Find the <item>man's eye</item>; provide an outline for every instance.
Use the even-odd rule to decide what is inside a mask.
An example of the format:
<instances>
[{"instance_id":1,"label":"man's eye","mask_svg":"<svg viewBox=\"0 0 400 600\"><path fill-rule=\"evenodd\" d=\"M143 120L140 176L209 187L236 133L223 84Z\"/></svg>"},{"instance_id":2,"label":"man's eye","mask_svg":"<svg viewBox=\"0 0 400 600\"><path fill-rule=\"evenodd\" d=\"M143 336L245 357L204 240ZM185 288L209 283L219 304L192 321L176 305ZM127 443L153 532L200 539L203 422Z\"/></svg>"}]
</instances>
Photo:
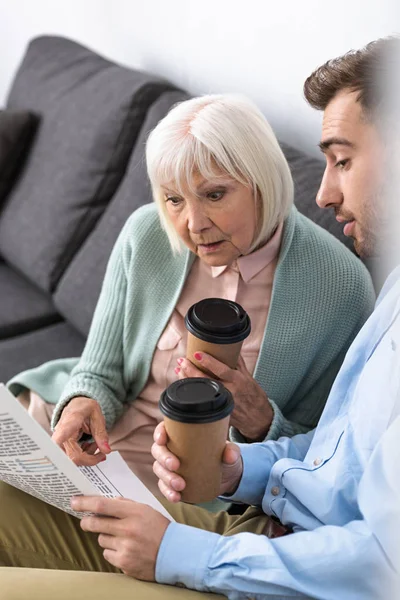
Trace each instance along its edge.
<instances>
[{"instance_id":1,"label":"man's eye","mask_svg":"<svg viewBox=\"0 0 400 600\"><path fill-rule=\"evenodd\" d=\"M215 191L213 192L209 192L207 195L208 198L215 201L219 200L223 197L224 193L223 191Z\"/></svg>"},{"instance_id":2,"label":"man's eye","mask_svg":"<svg viewBox=\"0 0 400 600\"><path fill-rule=\"evenodd\" d=\"M348 163L349 161L349 159L344 159L340 161L339 161L335 164L335 168L343 169Z\"/></svg>"}]
</instances>

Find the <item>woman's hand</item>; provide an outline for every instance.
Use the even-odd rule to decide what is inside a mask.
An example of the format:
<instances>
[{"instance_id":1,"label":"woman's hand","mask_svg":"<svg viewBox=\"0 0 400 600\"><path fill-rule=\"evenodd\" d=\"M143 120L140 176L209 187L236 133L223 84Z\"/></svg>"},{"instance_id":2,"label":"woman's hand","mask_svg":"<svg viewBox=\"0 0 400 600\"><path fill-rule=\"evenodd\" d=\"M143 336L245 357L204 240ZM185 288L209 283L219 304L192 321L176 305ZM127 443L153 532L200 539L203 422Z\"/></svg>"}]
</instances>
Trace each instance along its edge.
<instances>
[{"instance_id":1,"label":"woman's hand","mask_svg":"<svg viewBox=\"0 0 400 600\"><path fill-rule=\"evenodd\" d=\"M103 556L110 564L122 570L125 575L148 581L155 581L155 570L157 555L162 539L170 521L160 513L147 505L138 503L127 499L84 496L76 496L71 499L71 506L74 510L84 512L91 512L96 514L83 517L80 523L82 529L89 532L98 533L98 543L104 549Z\"/></svg>"},{"instance_id":2,"label":"woman's hand","mask_svg":"<svg viewBox=\"0 0 400 600\"><path fill-rule=\"evenodd\" d=\"M262 441L268 432L273 418L273 410L265 392L254 379L247 370L243 358L239 356L237 367L233 369L204 352L195 352L195 359L199 362L220 381L232 393L235 403L235 407L231 417L231 425L237 428L248 441ZM188 377L203 377L207 376L195 366L187 358L178 358L178 366L175 371L180 379Z\"/></svg>"},{"instance_id":3,"label":"woman's hand","mask_svg":"<svg viewBox=\"0 0 400 600\"><path fill-rule=\"evenodd\" d=\"M62 448L71 460L78 466L93 466L106 459L105 455L111 452L104 416L97 401L87 397L74 397L66 406L63 410L52 437L53 441ZM84 433L90 435L94 438L95 442L80 445L78 442Z\"/></svg>"},{"instance_id":4,"label":"woman's hand","mask_svg":"<svg viewBox=\"0 0 400 600\"><path fill-rule=\"evenodd\" d=\"M164 422L160 422L157 426L154 432L154 442L151 451L155 461L153 465L153 471L159 479L158 486L163 495L171 502L178 502L182 499L180 492L184 489L186 484L184 479L176 473L180 465L179 460L175 455L171 453L167 447L168 437L165 428ZM227 441L222 459L222 473L220 494L232 495L236 490L241 480L243 469L243 464L240 452L238 446ZM208 452L206 447L203 452Z\"/></svg>"}]
</instances>

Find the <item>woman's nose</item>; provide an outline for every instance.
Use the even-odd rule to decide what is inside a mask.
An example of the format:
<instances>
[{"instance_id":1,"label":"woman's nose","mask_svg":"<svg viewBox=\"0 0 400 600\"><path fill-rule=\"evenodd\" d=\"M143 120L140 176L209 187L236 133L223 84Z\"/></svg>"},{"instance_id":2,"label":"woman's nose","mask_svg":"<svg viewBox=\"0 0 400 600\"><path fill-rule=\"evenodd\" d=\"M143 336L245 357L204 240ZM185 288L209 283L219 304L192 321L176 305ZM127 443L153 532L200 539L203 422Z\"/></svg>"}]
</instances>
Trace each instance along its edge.
<instances>
[{"instance_id":1,"label":"woman's nose","mask_svg":"<svg viewBox=\"0 0 400 600\"><path fill-rule=\"evenodd\" d=\"M202 231L211 227L212 223L210 219L202 208L203 207L194 207L189 209L188 218L188 228L191 233L197 234L202 232Z\"/></svg>"},{"instance_id":2,"label":"woman's nose","mask_svg":"<svg viewBox=\"0 0 400 600\"><path fill-rule=\"evenodd\" d=\"M343 195L341 190L335 177L326 170L323 177L321 184L316 197L316 202L320 208L327 208L341 204L343 200Z\"/></svg>"}]
</instances>

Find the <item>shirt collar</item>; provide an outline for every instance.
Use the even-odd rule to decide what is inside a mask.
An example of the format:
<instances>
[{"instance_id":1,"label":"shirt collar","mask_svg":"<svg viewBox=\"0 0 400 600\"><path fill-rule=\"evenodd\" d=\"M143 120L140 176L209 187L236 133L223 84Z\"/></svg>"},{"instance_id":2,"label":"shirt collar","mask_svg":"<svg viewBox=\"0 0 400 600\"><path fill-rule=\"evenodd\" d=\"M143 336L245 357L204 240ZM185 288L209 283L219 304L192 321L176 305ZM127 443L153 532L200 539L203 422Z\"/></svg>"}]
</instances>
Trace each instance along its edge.
<instances>
[{"instance_id":1,"label":"shirt collar","mask_svg":"<svg viewBox=\"0 0 400 600\"><path fill-rule=\"evenodd\" d=\"M282 236L283 224L281 223L267 243L257 250L245 256L241 256L230 265L211 267L211 272L213 279L219 276L229 268L237 272L239 272L243 280L247 283L263 269L269 265L277 256L279 251Z\"/></svg>"}]
</instances>

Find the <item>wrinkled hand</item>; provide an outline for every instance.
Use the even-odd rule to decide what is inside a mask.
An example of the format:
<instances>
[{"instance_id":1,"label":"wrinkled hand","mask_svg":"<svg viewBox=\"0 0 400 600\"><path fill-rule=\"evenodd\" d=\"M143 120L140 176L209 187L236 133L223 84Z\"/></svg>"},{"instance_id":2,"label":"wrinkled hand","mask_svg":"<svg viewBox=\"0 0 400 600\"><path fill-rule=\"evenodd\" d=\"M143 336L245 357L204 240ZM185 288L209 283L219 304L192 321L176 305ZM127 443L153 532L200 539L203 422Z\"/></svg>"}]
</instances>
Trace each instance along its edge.
<instances>
[{"instance_id":1,"label":"wrinkled hand","mask_svg":"<svg viewBox=\"0 0 400 600\"><path fill-rule=\"evenodd\" d=\"M220 381L232 393L235 403L235 407L231 417L230 424L238 429L248 441L260 441L264 439L270 427L273 417L273 410L266 394L247 370L243 358L239 356L237 367L233 369L204 352L195 352L195 359L199 362ZM178 367L174 370L180 379L188 377L207 377L186 358L178 358Z\"/></svg>"},{"instance_id":2,"label":"wrinkled hand","mask_svg":"<svg viewBox=\"0 0 400 600\"><path fill-rule=\"evenodd\" d=\"M155 474L159 479L158 486L163 495L171 502L178 502L182 499L180 492L184 489L186 484L184 479L176 473L180 465L179 459L175 455L171 453L167 447L168 437L165 428L164 422L160 422L157 426L154 432L154 442L151 451L155 461L153 465L153 470ZM220 494L225 494L230 495L235 492L241 480L243 469L243 464L240 451L238 446L227 441L222 459L222 463L221 485Z\"/></svg>"},{"instance_id":3,"label":"wrinkled hand","mask_svg":"<svg viewBox=\"0 0 400 600\"><path fill-rule=\"evenodd\" d=\"M52 438L55 443L60 446L74 463L79 466L93 466L106 459L105 455L111 452L104 416L97 401L87 397L74 397L63 410L60 419L55 428ZM83 433L89 434L94 438L95 442L80 445L78 442Z\"/></svg>"},{"instance_id":4,"label":"wrinkled hand","mask_svg":"<svg viewBox=\"0 0 400 600\"><path fill-rule=\"evenodd\" d=\"M104 549L103 556L110 564L122 570L125 575L148 581L155 581L155 570L157 555L162 539L170 521L159 512L146 505L122 498L112 498L85 496L76 496L71 499L71 507L77 511L96 513L92 515L83 517L80 523L82 529L89 532L98 533L98 543Z\"/></svg>"}]
</instances>

